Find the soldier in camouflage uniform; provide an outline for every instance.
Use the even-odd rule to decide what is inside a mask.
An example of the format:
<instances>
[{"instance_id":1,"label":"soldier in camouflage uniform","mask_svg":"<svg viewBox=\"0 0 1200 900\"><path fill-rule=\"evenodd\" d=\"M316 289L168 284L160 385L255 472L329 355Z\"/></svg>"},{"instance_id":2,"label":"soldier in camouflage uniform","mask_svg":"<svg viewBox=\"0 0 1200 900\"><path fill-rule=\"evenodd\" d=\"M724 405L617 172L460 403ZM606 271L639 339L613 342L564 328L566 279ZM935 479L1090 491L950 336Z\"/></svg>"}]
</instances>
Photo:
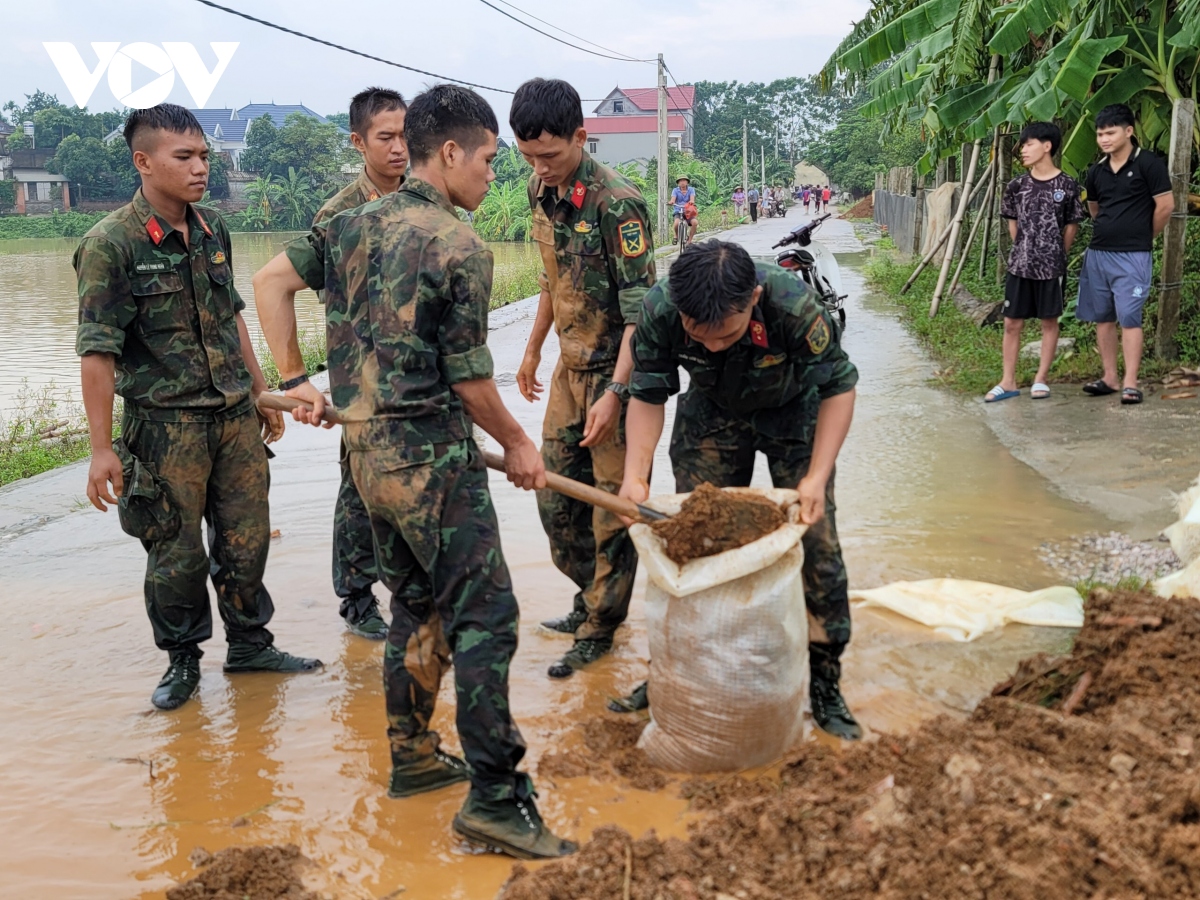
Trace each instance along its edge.
<instances>
[{"instance_id":1,"label":"soldier in camouflage uniform","mask_svg":"<svg viewBox=\"0 0 1200 900\"><path fill-rule=\"evenodd\" d=\"M632 362L629 344L645 293L656 281L646 204L630 180L590 157L583 148L586 138L578 93L565 81L534 79L521 86L514 96L510 120L520 150L535 168L528 187L534 234L544 263L539 308L518 377L518 386L527 400L536 400L542 388L537 376L542 346L552 324L559 335L560 355L552 378L543 430L542 451L547 470L614 493L625 472L624 411ZM575 646L548 671L552 677L566 677L610 651L615 631L627 616L637 565L636 551L623 524L616 515L551 491L541 491L537 501L555 565L579 587L570 614L542 624L549 630L574 635Z\"/></svg>"},{"instance_id":2,"label":"soldier in camouflage uniform","mask_svg":"<svg viewBox=\"0 0 1200 900\"><path fill-rule=\"evenodd\" d=\"M318 290L323 278L323 260L313 253L313 247L322 245L327 222L339 212L352 209L395 191L401 185L407 164L407 150L404 137L405 102L400 94L383 88L368 88L353 97L350 106L351 143L364 157L364 168L357 178L324 203L311 224L316 240L291 245L254 276L255 298L261 320L281 323L282 333L273 328L265 332L287 389L295 389L308 382L296 334L294 308L295 294L311 281ZM344 443L341 454L341 477L334 512L332 568L334 589L341 602L339 611L351 633L370 639L383 641L388 628L380 613L372 588L378 579L369 516L352 478ZM303 397L317 391L310 386L292 394ZM280 308L292 311L290 317L273 312ZM273 313L263 314L268 306Z\"/></svg>"},{"instance_id":3,"label":"soldier in camouflage uniform","mask_svg":"<svg viewBox=\"0 0 1200 900\"><path fill-rule=\"evenodd\" d=\"M401 798L470 779L471 791L454 824L460 833L521 858L560 857L576 847L554 836L539 817L530 778L516 769L526 749L508 706L508 670L517 645L518 608L501 545L484 462L470 432L472 420L504 446L508 478L527 490L545 486L544 468L536 447L500 402L486 341L493 255L454 209L475 210L488 190L499 125L486 101L465 88L441 84L414 98L406 122L413 172L398 192L332 218L322 245L331 392L340 414L352 473L371 518L381 579L392 592L392 618L385 650L384 681L393 768L389 794ZM457 691L457 724L466 762L441 751L439 736L429 728L441 679L452 663ZM323 412L324 401L315 397L313 419Z\"/></svg>"},{"instance_id":4,"label":"soldier in camouflage uniform","mask_svg":"<svg viewBox=\"0 0 1200 900\"><path fill-rule=\"evenodd\" d=\"M815 722L827 732L851 740L862 736L840 693L840 658L851 632L846 573L835 525L834 464L851 421L858 373L841 346L833 320L811 291L791 273L771 263L754 263L740 245L711 241L686 248L664 279L647 294L634 340L634 368L628 424L629 449L621 495L640 502L647 497L651 462L663 425L663 404L680 390L679 367L690 373L690 389L679 398L670 450L677 491L689 492L705 481L720 487L750 485L756 452L765 454L774 486L798 489L805 524L803 577L810 627L811 697ZM614 706L617 711L646 705L645 686Z\"/></svg>"},{"instance_id":5,"label":"soldier in camouflage uniform","mask_svg":"<svg viewBox=\"0 0 1200 900\"><path fill-rule=\"evenodd\" d=\"M86 234L74 257L79 293L78 349L92 448L87 496L99 510L116 503L122 528L142 541L148 556L144 598L158 648L169 653L170 664L151 700L157 708L174 709L191 697L199 684L200 643L212 636L212 619L206 581L211 576L229 642L225 671L309 672L322 664L278 651L267 628L274 606L262 582L269 547L268 465L253 397L266 388L240 313L245 306L233 283L229 232L217 212L192 205L204 194L209 170L207 146L199 124L186 108L165 104L130 114L124 133L144 183L130 204L108 216ZM124 398L121 437L111 441L114 390ZM283 432L282 417L267 420L272 439ZM208 524L208 553L203 543L202 520Z\"/></svg>"}]
</instances>

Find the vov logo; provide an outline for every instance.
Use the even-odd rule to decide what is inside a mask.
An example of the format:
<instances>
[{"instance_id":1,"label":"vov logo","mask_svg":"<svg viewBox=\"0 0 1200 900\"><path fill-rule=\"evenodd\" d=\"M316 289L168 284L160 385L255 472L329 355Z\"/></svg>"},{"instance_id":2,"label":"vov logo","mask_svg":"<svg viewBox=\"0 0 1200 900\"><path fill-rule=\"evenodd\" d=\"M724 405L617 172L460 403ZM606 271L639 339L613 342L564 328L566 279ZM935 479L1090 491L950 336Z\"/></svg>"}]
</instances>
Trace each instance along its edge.
<instances>
[{"instance_id":1,"label":"vov logo","mask_svg":"<svg viewBox=\"0 0 1200 900\"><path fill-rule=\"evenodd\" d=\"M204 107L238 47L239 42L213 42L209 44L218 61L210 72L192 43L183 42L163 42L161 46L145 42L135 42L122 45L118 42L94 42L90 45L98 60L94 69L90 69L72 42L42 42L78 107L85 107L107 69L109 88L118 101L130 108L148 108L165 101L173 88L177 73L199 109ZM133 66L136 62L158 76L137 89L133 88Z\"/></svg>"}]
</instances>

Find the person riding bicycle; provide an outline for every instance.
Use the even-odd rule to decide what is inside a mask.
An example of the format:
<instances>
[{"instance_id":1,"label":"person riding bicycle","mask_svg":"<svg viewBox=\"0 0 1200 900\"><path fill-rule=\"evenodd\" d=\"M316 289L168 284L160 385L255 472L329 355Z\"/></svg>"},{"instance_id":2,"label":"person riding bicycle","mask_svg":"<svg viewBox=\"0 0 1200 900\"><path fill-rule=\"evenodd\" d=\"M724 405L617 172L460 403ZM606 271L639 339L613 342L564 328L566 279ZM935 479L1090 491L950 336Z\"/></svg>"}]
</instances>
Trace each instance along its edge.
<instances>
[{"instance_id":1,"label":"person riding bicycle","mask_svg":"<svg viewBox=\"0 0 1200 900\"><path fill-rule=\"evenodd\" d=\"M676 187L672 189L671 200L673 207L673 220L684 220L689 227L687 243L691 244L696 232L698 211L696 205L696 190L691 186L689 176L681 175L676 180Z\"/></svg>"}]
</instances>

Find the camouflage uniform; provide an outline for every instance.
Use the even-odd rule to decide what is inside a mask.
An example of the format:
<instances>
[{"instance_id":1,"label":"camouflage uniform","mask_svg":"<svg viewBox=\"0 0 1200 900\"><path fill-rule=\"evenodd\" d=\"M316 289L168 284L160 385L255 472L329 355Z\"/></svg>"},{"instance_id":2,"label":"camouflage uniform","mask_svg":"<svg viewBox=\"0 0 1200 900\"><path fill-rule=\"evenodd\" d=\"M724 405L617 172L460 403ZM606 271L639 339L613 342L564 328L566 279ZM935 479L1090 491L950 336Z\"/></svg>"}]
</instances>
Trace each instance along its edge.
<instances>
[{"instance_id":1,"label":"camouflage uniform","mask_svg":"<svg viewBox=\"0 0 1200 900\"><path fill-rule=\"evenodd\" d=\"M371 528L366 508L354 483L343 440L340 455L341 478L334 511L332 575L335 592L341 600L340 614L355 622L374 605L372 587L378 579ZM285 251L294 268L315 291L323 286L323 245L328 221L336 214L378 199L382 194L370 180L364 168L357 178L324 203L314 218L312 228L313 240L302 239L289 244Z\"/></svg>"},{"instance_id":2,"label":"camouflage uniform","mask_svg":"<svg viewBox=\"0 0 1200 900\"><path fill-rule=\"evenodd\" d=\"M492 255L441 193L425 182L411 179L397 192L331 219L324 250L325 292L332 398L343 419L343 433L354 478L369 511L381 578L392 592L392 617L385 653L384 680L393 764L403 765L433 754L440 739L429 729L441 676L453 661L457 692L457 725L476 790L497 801L514 795L525 745L508 709L508 669L517 644L517 605L501 546L485 468L453 384L491 377L494 369L486 341L493 263Z\"/></svg>"},{"instance_id":3,"label":"camouflage uniform","mask_svg":"<svg viewBox=\"0 0 1200 900\"><path fill-rule=\"evenodd\" d=\"M157 215L139 190L131 203L105 218L85 235L74 256L80 302L76 352L114 355L117 393L125 399L121 435L113 446L123 463L125 488L117 508L123 530L142 541L148 555L144 598L158 648L201 655L197 645L212 635L212 621L206 578L211 577L230 643L267 647L274 641L266 626L273 614L272 601L262 582L269 546L268 457L250 395L251 379L243 359L236 316L245 306L233 283L229 232L217 212L190 206L188 241ZM201 531L201 520L207 521L210 552L206 552Z\"/></svg>"},{"instance_id":4,"label":"camouflage uniform","mask_svg":"<svg viewBox=\"0 0 1200 900\"><path fill-rule=\"evenodd\" d=\"M794 489L809 469L819 402L854 388L859 375L842 348L833 321L814 296L796 277L771 263L757 263L757 277L764 290L746 335L736 344L721 353L711 353L687 337L670 294L669 278L665 278L647 295L633 345L635 365L630 395L648 403L661 404L680 390L678 367L688 370L691 385L678 402L670 451L678 492L688 492L706 480L718 486L745 486L750 483L756 451L765 453L774 485ZM833 476L826 489L826 516L803 537L805 556L803 572L812 643L840 647L850 640L850 620L846 574L836 528Z\"/></svg>"},{"instance_id":5,"label":"camouflage uniform","mask_svg":"<svg viewBox=\"0 0 1200 900\"><path fill-rule=\"evenodd\" d=\"M543 457L547 470L616 493L623 479L625 451L624 410L616 434L604 445L580 448L588 412L611 382L626 325L636 324L644 296L656 278L646 205L637 188L623 176L584 153L578 170L568 183L572 191L564 198L533 175L528 187L533 216L533 235L545 264L541 282L550 292L561 354L552 377L543 429ZM609 638L626 617L636 572L636 552L622 522L613 514L546 489L538 494L539 510L555 565L579 587L574 608L589 615L575 634L577 640Z\"/></svg>"}]
</instances>

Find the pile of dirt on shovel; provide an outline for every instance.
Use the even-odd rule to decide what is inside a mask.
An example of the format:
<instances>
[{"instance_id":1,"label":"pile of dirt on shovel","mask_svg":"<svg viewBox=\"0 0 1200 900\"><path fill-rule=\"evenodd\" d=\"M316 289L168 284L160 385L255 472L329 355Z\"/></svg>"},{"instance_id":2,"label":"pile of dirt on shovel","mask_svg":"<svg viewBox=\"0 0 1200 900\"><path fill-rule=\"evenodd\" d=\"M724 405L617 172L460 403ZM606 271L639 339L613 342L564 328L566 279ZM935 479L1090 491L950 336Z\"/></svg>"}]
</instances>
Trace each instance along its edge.
<instances>
[{"instance_id":1,"label":"pile of dirt on shovel","mask_svg":"<svg viewBox=\"0 0 1200 900\"><path fill-rule=\"evenodd\" d=\"M965 721L939 716L904 737L887 736L838 751L816 743L805 744L785 763L779 776L750 781L735 776L690 782L683 787L705 816L692 826L689 840L660 840L652 833L636 840L616 827L599 828L576 855L531 872L518 864L502 895L505 900L576 900L624 896L649 900L766 900L770 898L1004 898L1008 900L1200 897L1200 774L1195 743L1200 731L1200 601L1098 591L1089 600L1084 627L1069 657L1029 660Z\"/></svg>"},{"instance_id":2,"label":"pile of dirt on shovel","mask_svg":"<svg viewBox=\"0 0 1200 900\"><path fill-rule=\"evenodd\" d=\"M706 482L695 489L682 504L680 512L668 519L651 523L652 530L664 540L666 556L681 565L693 559L713 555L743 546L770 534L785 524L786 518L781 508L769 499L749 493L723 491Z\"/></svg>"},{"instance_id":3,"label":"pile of dirt on shovel","mask_svg":"<svg viewBox=\"0 0 1200 900\"><path fill-rule=\"evenodd\" d=\"M306 861L296 845L262 846L232 847L210 855L198 848L192 858L203 868L196 877L167 890L167 900L321 900L319 895L306 889L297 872L297 867Z\"/></svg>"}]
</instances>

